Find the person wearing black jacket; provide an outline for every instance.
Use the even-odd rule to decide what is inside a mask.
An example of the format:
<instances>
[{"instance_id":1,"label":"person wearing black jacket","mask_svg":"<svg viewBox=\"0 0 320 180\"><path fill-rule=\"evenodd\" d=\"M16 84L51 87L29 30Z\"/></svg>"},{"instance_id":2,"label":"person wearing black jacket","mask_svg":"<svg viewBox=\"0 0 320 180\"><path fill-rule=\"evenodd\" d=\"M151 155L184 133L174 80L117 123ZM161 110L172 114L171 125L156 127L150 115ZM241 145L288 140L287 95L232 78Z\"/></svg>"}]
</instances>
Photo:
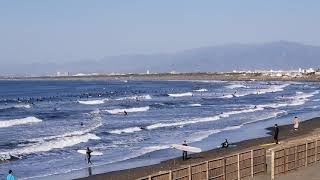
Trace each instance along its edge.
<instances>
[{"instance_id":1,"label":"person wearing black jacket","mask_svg":"<svg viewBox=\"0 0 320 180\"><path fill-rule=\"evenodd\" d=\"M277 124L275 124L274 127L274 140L277 145L278 143L278 138L279 132L279 128Z\"/></svg>"}]
</instances>

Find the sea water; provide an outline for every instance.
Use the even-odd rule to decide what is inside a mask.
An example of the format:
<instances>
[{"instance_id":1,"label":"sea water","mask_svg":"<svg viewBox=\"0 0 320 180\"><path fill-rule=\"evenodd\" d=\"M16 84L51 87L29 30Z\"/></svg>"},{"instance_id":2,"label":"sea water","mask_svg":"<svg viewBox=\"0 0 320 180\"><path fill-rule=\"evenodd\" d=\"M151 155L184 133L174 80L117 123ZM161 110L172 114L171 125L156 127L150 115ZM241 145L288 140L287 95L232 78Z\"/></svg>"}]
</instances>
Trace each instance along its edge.
<instances>
[{"instance_id":1,"label":"sea water","mask_svg":"<svg viewBox=\"0 0 320 180\"><path fill-rule=\"evenodd\" d=\"M55 81L0 81L0 154L4 157L11 155L21 158L0 164L0 176L4 177L8 170L12 169L19 179L69 179L88 175L87 166L84 155L76 151L89 147L94 151L103 152L102 156L92 156L93 164L91 170L93 174L141 166L160 162L160 161L179 156L181 152L169 148L171 144L179 144L186 140L191 145L207 150L215 148L226 138L231 142L235 142L247 139L265 136L265 127L271 126L275 123L282 124L288 124L295 115L305 120L320 115L319 110L320 93L319 83L313 82L284 82L274 81L270 82L248 81L113 81Z\"/></svg>"}]
</instances>

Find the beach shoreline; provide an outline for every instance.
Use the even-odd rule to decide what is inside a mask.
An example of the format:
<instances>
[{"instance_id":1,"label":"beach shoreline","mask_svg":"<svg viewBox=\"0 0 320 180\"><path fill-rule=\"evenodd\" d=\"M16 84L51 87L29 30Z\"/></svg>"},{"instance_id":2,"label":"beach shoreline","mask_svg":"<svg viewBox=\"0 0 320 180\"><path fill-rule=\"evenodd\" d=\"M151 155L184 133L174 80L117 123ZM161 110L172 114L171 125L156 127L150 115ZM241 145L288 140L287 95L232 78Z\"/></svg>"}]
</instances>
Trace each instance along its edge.
<instances>
[{"instance_id":1,"label":"beach shoreline","mask_svg":"<svg viewBox=\"0 0 320 180\"><path fill-rule=\"evenodd\" d=\"M268 131L268 136L260 138L246 140L235 143L236 147L232 148L222 149L214 149L206 151L200 153L192 154L187 161L182 161L181 157L170 159L157 164L146 166L129 169L110 172L94 175L88 177L80 178L80 180L100 180L105 179L116 180L120 179L123 180L130 180L139 178L158 173L162 171L172 170L192 164L194 164L208 160L215 159L221 157L226 156L251 149L258 148L259 145L273 142L272 131L272 127L266 128ZM316 117L302 122L298 131L293 131L293 125L291 124L279 126L280 132L279 138L282 143L287 141L305 137L306 136L310 136L319 131L320 125L320 117Z\"/></svg>"},{"instance_id":2,"label":"beach shoreline","mask_svg":"<svg viewBox=\"0 0 320 180\"><path fill-rule=\"evenodd\" d=\"M210 80L233 81L254 81L252 80L261 81L320 81L320 75L314 74L305 74L301 76L271 76L260 73L223 73L214 72L210 73L180 73L174 74L168 73L146 74L133 74L113 75L109 75L105 74L97 75L72 76L36 76L30 77L10 76L4 77L6 76L0 76L0 80L205 80Z\"/></svg>"}]
</instances>

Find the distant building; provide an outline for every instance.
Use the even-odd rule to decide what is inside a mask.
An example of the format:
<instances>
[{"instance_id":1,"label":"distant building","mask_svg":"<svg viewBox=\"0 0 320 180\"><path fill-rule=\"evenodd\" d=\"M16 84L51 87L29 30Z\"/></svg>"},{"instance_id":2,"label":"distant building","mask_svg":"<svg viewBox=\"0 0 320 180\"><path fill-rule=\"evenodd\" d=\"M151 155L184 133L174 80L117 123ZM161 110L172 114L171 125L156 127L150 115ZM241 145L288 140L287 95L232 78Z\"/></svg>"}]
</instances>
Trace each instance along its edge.
<instances>
[{"instance_id":1,"label":"distant building","mask_svg":"<svg viewBox=\"0 0 320 180\"><path fill-rule=\"evenodd\" d=\"M69 76L69 72L58 72L57 71L56 76Z\"/></svg>"}]
</instances>

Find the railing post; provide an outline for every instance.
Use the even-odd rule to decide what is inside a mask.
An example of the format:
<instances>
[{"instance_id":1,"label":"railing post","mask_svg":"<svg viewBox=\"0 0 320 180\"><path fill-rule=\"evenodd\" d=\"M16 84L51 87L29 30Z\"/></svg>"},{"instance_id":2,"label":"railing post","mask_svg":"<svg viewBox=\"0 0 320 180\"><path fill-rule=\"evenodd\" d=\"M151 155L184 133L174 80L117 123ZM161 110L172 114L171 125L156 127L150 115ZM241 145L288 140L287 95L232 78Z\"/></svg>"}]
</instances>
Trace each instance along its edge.
<instances>
[{"instance_id":1,"label":"railing post","mask_svg":"<svg viewBox=\"0 0 320 180\"><path fill-rule=\"evenodd\" d=\"M265 173L267 173L267 151L268 150L264 149L264 154L265 168Z\"/></svg>"},{"instance_id":2,"label":"railing post","mask_svg":"<svg viewBox=\"0 0 320 180\"><path fill-rule=\"evenodd\" d=\"M317 158L318 152L317 153L318 148L317 144L318 140L316 138L315 143L315 164L317 162Z\"/></svg>"},{"instance_id":3,"label":"railing post","mask_svg":"<svg viewBox=\"0 0 320 180\"><path fill-rule=\"evenodd\" d=\"M274 180L275 176L275 154L274 150L271 150L271 180Z\"/></svg>"},{"instance_id":4,"label":"railing post","mask_svg":"<svg viewBox=\"0 0 320 180\"><path fill-rule=\"evenodd\" d=\"M299 163L298 158L298 153L297 144L295 147L295 151L293 152L295 152L294 156L295 154L295 169L299 168L298 167L298 161Z\"/></svg>"},{"instance_id":5,"label":"railing post","mask_svg":"<svg viewBox=\"0 0 320 180\"><path fill-rule=\"evenodd\" d=\"M151 175L149 175L148 180L151 180Z\"/></svg>"},{"instance_id":6,"label":"railing post","mask_svg":"<svg viewBox=\"0 0 320 180\"><path fill-rule=\"evenodd\" d=\"M287 163L286 158L287 160L287 155L286 150L287 148L282 149L284 150L284 173L286 173L287 172L286 167L287 167Z\"/></svg>"},{"instance_id":7,"label":"railing post","mask_svg":"<svg viewBox=\"0 0 320 180\"><path fill-rule=\"evenodd\" d=\"M306 151L305 156L305 166L307 166L308 162L308 142L306 142L305 147Z\"/></svg>"},{"instance_id":8,"label":"railing post","mask_svg":"<svg viewBox=\"0 0 320 180\"><path fill-rule=\"evenodd\" d=\"M240 180L241 179L240 174L240 156L239 152L237 156L238 160L238 180Z\"/></svg>"},{"instance_id":9,"label":"railing post","mask_svg":"<svg viewBox=\"0 0 320 180\"><path fill-rule=\"evenodd\" d=\"M227 177L225 176L227 175L226 170L226 165L227 167L226 163L226 159L224 156L223 160L224 164L223 170L224 176L224 180L226 180Z\"/></svg>"},{"instance_id":10,"label":"railing post","mask_svg":"<svg viewBox=\"0 0 320 180\"><path fill-rule=\"evenodd\" d=\"M192 180L192 174L191 169L191 165L189 165L188 168L189 180Z\"/></svg>"},{"instance_id":11,"label":"railing post","mask_svg":"<svg viewBox=\"0 0 320 180\"><path fill-rule=\"evenodd\" d=\"M170 169L169 174L169 180L172 180L172 171Z\"/></svg>"},{"instance_id":12,"label":"railing post","mask_svg":"<svg viewBox=\"0 0 320 180\"><path fill-rule=\"evenodd\" d=\"M251 177L255 176L254 175L254 163L253 150L251 150Z\"/></svg>"},{"instance_id":13,"label":"railing post","mask_svg":"<svg viewBox=\"0 0 320 180\"><path fill-rule=\"evenodd\" d=\"M210 162L206 161L206 176L207 180L209 180L209 163Z\"/></svg>"}]
</instances>

